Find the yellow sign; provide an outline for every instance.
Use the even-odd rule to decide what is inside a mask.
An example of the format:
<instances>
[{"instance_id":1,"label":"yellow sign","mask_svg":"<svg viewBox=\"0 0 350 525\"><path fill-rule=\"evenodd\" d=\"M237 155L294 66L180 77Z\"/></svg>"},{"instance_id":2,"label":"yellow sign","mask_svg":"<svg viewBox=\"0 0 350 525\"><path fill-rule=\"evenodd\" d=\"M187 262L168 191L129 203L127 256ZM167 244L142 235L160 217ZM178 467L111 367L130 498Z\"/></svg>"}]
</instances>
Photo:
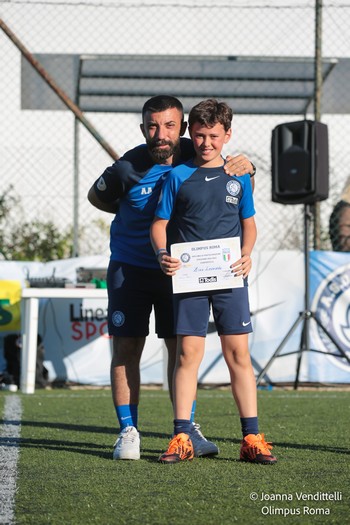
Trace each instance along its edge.
<instances>
[{"instance_id":1,"label":"yellow sign","mask_svg":"<svg viewBox=\"0 0 350 525\"><path fill-rule=\"evenodd\" d=\"M21 292L22 286L20 281L10 280L0 280L0 331L20 331L20 308Z\"/></svg>"}]
</instances>

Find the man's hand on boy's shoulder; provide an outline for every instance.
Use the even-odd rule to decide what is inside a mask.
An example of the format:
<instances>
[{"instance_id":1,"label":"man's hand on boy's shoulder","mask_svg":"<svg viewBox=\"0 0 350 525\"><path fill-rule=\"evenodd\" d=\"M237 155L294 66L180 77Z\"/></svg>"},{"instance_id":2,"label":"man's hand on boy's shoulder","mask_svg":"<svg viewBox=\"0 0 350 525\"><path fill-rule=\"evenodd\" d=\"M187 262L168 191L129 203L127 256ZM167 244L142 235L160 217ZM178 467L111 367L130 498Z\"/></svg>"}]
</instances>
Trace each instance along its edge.
<instances>
[{"instance_id":1,"label":"man's hand on boy's shoulder","mask_svg":"<svg viewBox=\"0 0 350 525\"><path fill-rule=\"evenodd\" d=\"M224 168L225 172L229 175L241 176L248 173L253 177L255 174L256 168L246 156L241 154L236 156L232 156L228 155L225 160L226 160Z\"/></svg>"}]
</instances>

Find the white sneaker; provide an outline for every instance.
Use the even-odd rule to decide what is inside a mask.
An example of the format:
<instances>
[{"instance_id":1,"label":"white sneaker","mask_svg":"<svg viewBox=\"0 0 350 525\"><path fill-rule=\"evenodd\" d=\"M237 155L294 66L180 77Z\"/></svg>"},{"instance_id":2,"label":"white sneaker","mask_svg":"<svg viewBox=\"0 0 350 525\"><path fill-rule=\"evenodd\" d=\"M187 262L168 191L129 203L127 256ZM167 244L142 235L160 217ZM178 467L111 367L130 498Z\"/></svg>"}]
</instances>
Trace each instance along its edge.
<instances>
[{"instance_id":1,"label":"white sneaker","mask_svg":"<svg viewBox=\"0 0 350 525\"><path fill-rule=\"evenodd\" d=\"M216 444L210 441L205 438L200 430L200 425L196 423L192 423L192 429L190 434L190 438L192 442L194 450L195 457L205 456L212 455L216 455L220 452Z\"/></svg>"},{"instance_id":2,"label":"white sneaker","mask_svg":"<svg viewBox=\"0 0 350 525\"><path fill-rule=\"evenodd\" d=\"M123 429L117 439L114 445L113 458L115 460L136 460L140 459L140 435L136 428L132 426L128 426Z\"/></svg>"}]
</instances>

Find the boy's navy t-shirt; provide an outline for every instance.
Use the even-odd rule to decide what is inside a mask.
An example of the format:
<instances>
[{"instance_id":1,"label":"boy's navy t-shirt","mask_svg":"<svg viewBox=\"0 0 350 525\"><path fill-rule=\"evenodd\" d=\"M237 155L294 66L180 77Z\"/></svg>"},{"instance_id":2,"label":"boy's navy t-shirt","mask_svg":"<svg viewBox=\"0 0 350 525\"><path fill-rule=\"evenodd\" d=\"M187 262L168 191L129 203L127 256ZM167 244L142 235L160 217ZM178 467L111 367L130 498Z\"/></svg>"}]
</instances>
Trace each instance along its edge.
<instances>
[{"instance_id":1,"label":"boy's navy t-shirt","mask_svg":"<svg viewBox=\"0 0 350 525\"><path fill-rule=\"evenodd\" d=\"M230 176L224 172L223 167L209 168L202 168L194 165L192 160L172 169L163 185L161 196L155 214L159 218L171 220L168 230L168 243L188 242L242 236L241 225L241 219L249 218L255 214L250 175L246 174L240 177Z\"/></svg>"}]
</instances>

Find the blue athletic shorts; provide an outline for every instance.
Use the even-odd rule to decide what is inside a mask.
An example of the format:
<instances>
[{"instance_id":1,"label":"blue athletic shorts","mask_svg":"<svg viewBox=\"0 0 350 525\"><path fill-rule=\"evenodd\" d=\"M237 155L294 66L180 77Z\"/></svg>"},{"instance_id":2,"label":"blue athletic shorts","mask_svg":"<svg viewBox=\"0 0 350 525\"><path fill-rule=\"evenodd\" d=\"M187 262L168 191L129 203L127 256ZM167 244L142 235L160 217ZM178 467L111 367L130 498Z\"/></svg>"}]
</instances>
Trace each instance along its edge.
<instances>
[{"instance_id":1,"label":"blue athletic shorts","mask_svg":"<svg viewBox=\"0 0 350 525\"><path fill-rule=\"evenodd\" d=\"M149 333L149 324L150 316L153 306L155 317L155 330L159 338L166 338L175 337L174 326L171 278L167 276L159 269L147 269L111 260L109 264L107 275L108 303L108 327L110 335L122 337L146 337Z\"/></svg>"},{"instance_id":2,"label":"blue athletic shorts","mask_svg":"<svg viewBox=\"0 0 350 525\"><path fill-rule=\"evenodd\" d=\"M204 295L203 292L197 293L174 294L175 326L176 334L182 335L207 336L208 324L211 306L217 331L219 335L231 335L252 332L252 328L250 314L248 292L248 286L244 287L217 291L211 291Z\"/></svg>"}]
</instances>

